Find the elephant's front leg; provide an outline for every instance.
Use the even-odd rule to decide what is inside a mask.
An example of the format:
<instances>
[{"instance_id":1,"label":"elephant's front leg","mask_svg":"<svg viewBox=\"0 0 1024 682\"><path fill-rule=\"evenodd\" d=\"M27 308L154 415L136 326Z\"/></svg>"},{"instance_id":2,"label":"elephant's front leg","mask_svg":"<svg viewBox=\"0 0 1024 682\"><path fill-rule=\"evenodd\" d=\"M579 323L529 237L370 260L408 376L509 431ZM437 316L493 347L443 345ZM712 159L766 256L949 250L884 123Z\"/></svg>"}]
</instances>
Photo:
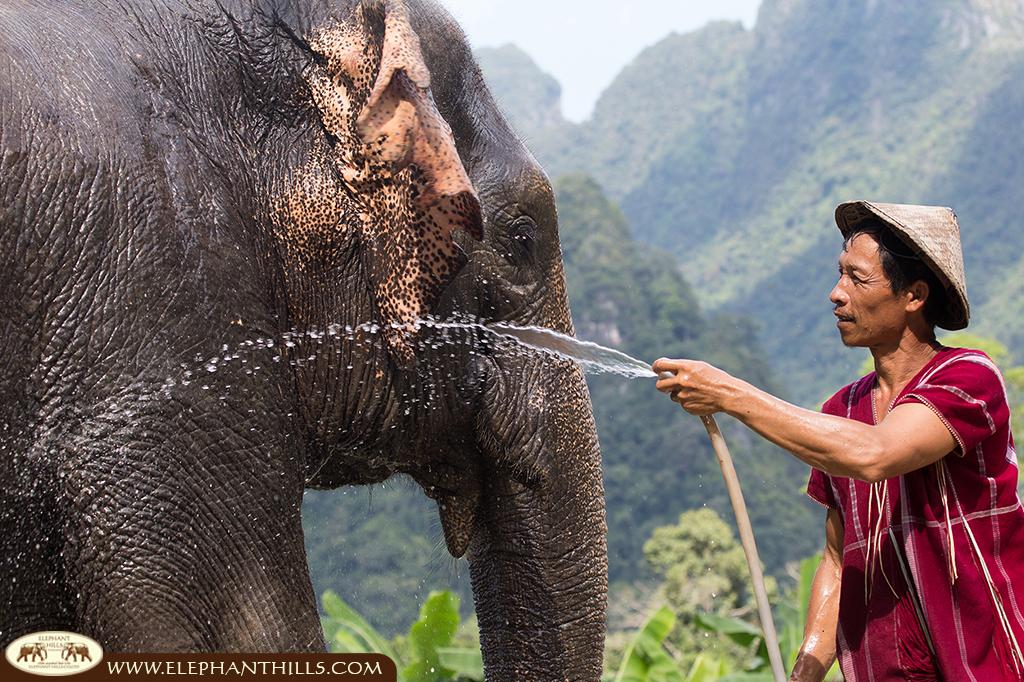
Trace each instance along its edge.
<instances>
[{"instance_id":1,"label":"elephant's front leg","mask_svg":"<svg viewBox=\"0 0 1024 682\"><path fill-rule=\"evenodd\" d=\"M62 439L68 452L61 474L68 515L65 558L72 594L77 593L78 628L113 651L271 651L323 650L324 645L303 548L300 509L303 488L301 451L291 435L293 426L280 397L258 384L225 386L213 380L200 398L179 385L180 395L138 395L136 387L93 408L91 414Z\"/></svg>"}]
</instances>

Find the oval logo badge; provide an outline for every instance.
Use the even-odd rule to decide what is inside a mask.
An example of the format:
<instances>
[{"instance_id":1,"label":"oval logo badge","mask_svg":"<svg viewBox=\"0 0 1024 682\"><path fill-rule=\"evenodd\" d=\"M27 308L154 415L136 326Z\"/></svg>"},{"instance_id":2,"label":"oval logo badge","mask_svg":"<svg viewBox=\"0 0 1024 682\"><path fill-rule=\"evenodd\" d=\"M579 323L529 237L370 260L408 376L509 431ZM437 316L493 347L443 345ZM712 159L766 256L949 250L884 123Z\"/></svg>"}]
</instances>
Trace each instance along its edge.
<instances>
[{"instance_id":1,"label":"oval logo badge","mask_svg":"<svg viewBox=\"0 0 1024 682\"><path fill-rule=\"evenodd\" d=\"M36 632L19 638L8 645L5 653L7 661L18 669L31 674L46 676L61 676L72 675L84 672L96 666L102 660L103 652L99 643L92 639L76 633L56 631Z\"/></svg>"}]
</instances>

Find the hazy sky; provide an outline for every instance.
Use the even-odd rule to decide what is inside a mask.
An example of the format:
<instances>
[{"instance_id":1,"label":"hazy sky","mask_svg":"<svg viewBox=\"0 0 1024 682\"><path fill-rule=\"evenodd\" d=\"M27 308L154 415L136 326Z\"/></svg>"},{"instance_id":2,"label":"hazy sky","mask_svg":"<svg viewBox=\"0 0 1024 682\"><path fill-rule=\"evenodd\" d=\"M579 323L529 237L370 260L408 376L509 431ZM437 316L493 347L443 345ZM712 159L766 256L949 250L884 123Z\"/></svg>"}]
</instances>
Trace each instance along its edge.
<instances>
[{"instance_id":1,"label":"hazy sky","mask_svg":"<svg viewBox=\"0 0 1024 682\"><path fill-rule=\"evenodd\" d=\"M563 86L563 109L567 117L578 121L588 116L599 94L622 68L645 47L653 44L673 31L682 33L696 29L715 19L742 20L748 28L753 26L760 0L646 0L633 2L605 0L441 0L459 21L475 47L496 46L511 42L524 49L547 72L553 75Z\"/></svg>"}]
</instances>

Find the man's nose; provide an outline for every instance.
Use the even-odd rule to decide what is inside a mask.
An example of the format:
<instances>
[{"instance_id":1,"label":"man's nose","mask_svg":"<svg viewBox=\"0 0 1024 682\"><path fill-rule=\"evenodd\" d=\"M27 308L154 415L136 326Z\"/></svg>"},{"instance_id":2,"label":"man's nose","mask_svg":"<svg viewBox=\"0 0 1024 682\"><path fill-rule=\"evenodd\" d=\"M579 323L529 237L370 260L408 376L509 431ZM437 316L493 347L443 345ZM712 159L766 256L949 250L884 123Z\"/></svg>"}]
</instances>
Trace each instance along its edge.
<instances>
[{"instance_id":1,"label":"man's nose","mask_svg":"<svg viewBox=\"0 0 1024 682\"><path fill-rule=\"evenodd\" d=\"M840 282L837 283L830 292L829 297L830 302L837 306L847 303L849 299L842 287Z\"/></svg>"}]
</instances>

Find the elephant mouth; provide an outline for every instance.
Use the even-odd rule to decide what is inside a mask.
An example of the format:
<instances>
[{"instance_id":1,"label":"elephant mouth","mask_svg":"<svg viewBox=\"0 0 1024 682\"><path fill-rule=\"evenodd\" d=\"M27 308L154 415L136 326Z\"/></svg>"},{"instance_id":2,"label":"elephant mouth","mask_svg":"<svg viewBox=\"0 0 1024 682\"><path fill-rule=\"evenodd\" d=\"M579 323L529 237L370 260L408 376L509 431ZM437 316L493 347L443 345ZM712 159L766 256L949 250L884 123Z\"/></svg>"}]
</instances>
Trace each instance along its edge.
<instances>
[{"instance_id":1,"label":"elephant mouth","mask_svg":"<svg viewBox=\"0 0 1024 682\"><path fill-rule=\"evenodd\" d=\"M482 496L481 486L482 476L470 467L460 473L458 482L446 481L443 486L436 481L426 480L421 471L414 475L427 496L435 500L437 505L445 543L450 554L457 559L463 558L467 553L473 537L480 511Z\"/></svg>"},{"instance_id":2,"label":"elephant mouth","mask_svg":"<svg viewBox=\"0 0 1024 682\"><path fill-rule=\"evenodd\" d=\"M467 555L483 513L486 481L498 476L520 489L534 489L543 484L548 467L544 466L549 453L545 446L546 428L543 399L546 394L539 375L522 367L505 366L501 359L489 353L476 355L472 396L467 396L473 415L468 426L473 435L471 442L461 442L431 453L433 465L418 470L415 475L426 494L436 501L447 549L454 558L461 558Z\"/></svg>"},{"instance_id":3,"label":"elephant mouth","mask_svg":"<svg viewBox=\"0 0 1024 682\"><path fill-rule=\"evenodd\" d=\"M476 525L481 494L477 493L468 495L462 494L443 497L437 501L446 545L448 550L454 558L458 559L465 556L472 540L474 530Z\"/></svg>"}]
</instances>

